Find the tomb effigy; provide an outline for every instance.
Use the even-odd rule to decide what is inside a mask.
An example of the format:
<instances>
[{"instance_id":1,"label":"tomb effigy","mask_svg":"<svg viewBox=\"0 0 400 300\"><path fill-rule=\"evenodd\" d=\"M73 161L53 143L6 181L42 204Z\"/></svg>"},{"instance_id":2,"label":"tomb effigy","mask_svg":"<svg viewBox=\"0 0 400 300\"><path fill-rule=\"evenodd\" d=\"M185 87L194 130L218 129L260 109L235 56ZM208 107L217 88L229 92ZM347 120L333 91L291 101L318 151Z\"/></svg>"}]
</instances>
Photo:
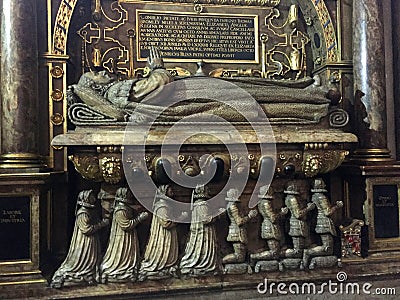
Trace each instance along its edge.
<instances>
[{"instance_id":1,"label":"tomb effigy","mask_svg":"<svg viewBox=\"0 0 400 300\"><path fill-rule=\"evenodd\" d=\"M361 90L353 91L359 80L359 61L364 55L355 55L353 64L347 41L351 36L337 14L350 9L341 1L233 0L153 0L51 1L49 51L42 58L46 63L45 96L49 99L48 160L50 169L68 178L68 193L53 185L54 203L41 196L40 203L29 210L29 199L25 192L16 198L9 196L11 187L4 184L1 206L2 237L16 250L12 255L2 250L4 274L20 272L8 261L26 260L35 255L31 266L24 265L23 271L38 273L39 247L47 247L44 253L53 253L48 276L53 293L63 293L75 285L111 292L127 288L133 294L183 290L195 291L205 286L220 289L253 286L266 276L272 279L310 280L335 276L341 266L359 262L366 253L366 235L370 239L369 254L380 260L380 251L394 252L399 248L398 167L386 167L387 176L378 168L352 166L356 162L388 160L388 155L377 115L382 116L382 101L367 101ZM24 163L33 159L30 155L12 156L0 156L0 164ZM46 244L27 234L29 226L51 237ZM13 241L11 232L21 232L22 247ZM360 148L350 155L358 143Z\"/></svg>"}]
</instances>

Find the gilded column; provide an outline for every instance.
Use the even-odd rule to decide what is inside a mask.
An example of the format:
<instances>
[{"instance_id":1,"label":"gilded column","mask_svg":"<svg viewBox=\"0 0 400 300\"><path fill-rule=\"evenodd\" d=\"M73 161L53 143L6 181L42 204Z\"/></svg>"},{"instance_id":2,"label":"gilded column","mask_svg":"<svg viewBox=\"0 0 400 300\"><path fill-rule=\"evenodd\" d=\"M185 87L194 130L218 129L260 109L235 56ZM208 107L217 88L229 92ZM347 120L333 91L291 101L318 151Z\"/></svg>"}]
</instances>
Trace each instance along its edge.
<instances>
[{"instance_id":1,"label":"gilded column","mask_svg":"<svg viewBox=\"0 0 400 300\"><path fill-rule=\"evenodd\" d=\"M1 11L1 81L0 85L2 102L1 115L1 134L2 138L0 162L0 168L5 169L42 167L38 154L38 55L36 0L3 0Z\"/></svg>"},{"instance_id":2,"label":"gilded column","mask_svg":"<svg viewBox=\"0 0 400 300\"><path fill-rule=\"evenodd\" d=\"M353 50L355 105L355 115L359 140L359 149L355 151L354 158L364 161L380 161L390 160L390 154L387 148L386 97L385 72L384 32L383 23L383 9L381 0L353 0Z\"/></svg>"}]
</instances>

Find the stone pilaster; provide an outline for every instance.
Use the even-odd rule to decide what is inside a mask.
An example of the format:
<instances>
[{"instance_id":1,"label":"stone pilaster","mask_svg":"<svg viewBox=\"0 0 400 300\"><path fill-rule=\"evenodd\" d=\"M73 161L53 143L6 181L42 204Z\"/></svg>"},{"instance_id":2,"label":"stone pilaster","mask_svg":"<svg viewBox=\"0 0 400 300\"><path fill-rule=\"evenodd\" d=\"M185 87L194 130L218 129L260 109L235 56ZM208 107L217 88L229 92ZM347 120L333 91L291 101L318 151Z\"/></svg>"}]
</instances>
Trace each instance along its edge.
<instances>
[{"instance_id":1,"label":"stone pilaster","mask_svg":"<svg viewBox=\"0 0 400 300\"><path fill-rule=\"evenodd\" d=\"M400 160L400 86L398 83L400 80L400 21L399 17L400 11L400 1L391 1L392 17L392 30L393 52L393 81L395 84L393 85L394 91L394 112L395 116L396 138L396 146L397 144L396 154L397 160Z\"/></svg>"},{"instance_id":2,"label":"stone pilaster","mask_svg":"<svg viewBox=\"0 0 400 300\"><path fill-rule=\"evenodd\" d=\"M364 161L385 161L390 160L390 155L387 149L386 95L385 74L385 59L383 17L382 0L353 0L353 51L355 104L355 114L357 126L357 131L359 139L359 148L355 153L354 157L359 160Z\"/></svg>"},{"instance_id":3,"label":"stone pilaster","mask_svg":"<svg viewBox=\"0 0 400 300\"><path fill-rule=\"evenodd\" d=\"M1 138L2 136L0 163L0 169L22 169L43 167L38 155L38 76L38 56L36 0L4 0L1 9L1 81L0 86L2 103L1 114Z\"/></svg>"}]
</instances>

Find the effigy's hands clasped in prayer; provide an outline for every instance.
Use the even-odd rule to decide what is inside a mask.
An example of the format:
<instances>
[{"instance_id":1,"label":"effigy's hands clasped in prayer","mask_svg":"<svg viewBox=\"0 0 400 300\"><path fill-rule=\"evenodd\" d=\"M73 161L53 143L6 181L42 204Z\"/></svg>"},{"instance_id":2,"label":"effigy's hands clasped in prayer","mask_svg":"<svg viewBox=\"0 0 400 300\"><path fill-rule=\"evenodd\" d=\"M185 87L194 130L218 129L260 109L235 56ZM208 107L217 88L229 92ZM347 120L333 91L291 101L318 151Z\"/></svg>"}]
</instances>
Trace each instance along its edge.
<instances>
[{"instance_id":1,"label":"effigy's hands clasped in prayer","mask_svg":"<svg viewBox=\"0 0 400 300\"><path fill-rule=\"evenodd\" d=\"M149 56L147 60L148 67L152 70L163 68L164 68L164 64L159 51L158 48L154 47L151 47Z\"/></svg>"}]
</instances>

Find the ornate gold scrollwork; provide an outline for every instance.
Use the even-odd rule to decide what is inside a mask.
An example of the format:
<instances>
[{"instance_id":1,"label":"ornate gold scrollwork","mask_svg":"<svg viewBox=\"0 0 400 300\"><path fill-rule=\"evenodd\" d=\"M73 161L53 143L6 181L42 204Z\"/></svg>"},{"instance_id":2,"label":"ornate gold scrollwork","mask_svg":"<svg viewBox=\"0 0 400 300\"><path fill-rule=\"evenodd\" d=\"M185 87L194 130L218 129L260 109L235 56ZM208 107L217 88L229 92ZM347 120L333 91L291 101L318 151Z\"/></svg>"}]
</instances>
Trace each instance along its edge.
<instances>
[{"instance_id":1,"label":"ornate gold scrollwork","mask_svg":"<svg viewBox=\"0 0 400 300\"><path fill-rule=\"evenodd\" d=\"M53 54L57 54L59 55L65 54L67 41L68 31L71 19L72 14L74 10L77 0L66 0L60 2L60 4L56 18L54 27L53 40Z\"/></svg>"},{"instance_id":2,"label":"ornate gold scrollwork","mask_svg":"<svg viewBox=\"0 0 400 300\"><path fill-rule=\"evenodd\" d=\"M189 76L192 74L189 71L183 68L179 67L175 67L176 68L168 69L167 69L170 73L172 76Z\"/></svg>"},{"instance_id":3,"label":"ornate gold scrollwork","mask_svg":"<svg viewBox=\"0 0 400 300\"><path fill-rule=\"evenodd\" d=\"M181 77L191 76L191 73L186 69L179 67L175 67L173 68L168 68L166 69L170 72L171 76L183 76ZM150 73L150 68L146 67L144 68L135 68L133 71L133 77L147 77Z\"/></svg>"},{"instance_id":4,"label":"ornate gold scrollwork","mask_svg":"<svg viewBox=\"0 0 400 300\"><path fill-rule=\"evenodd\" d=\"M110 156L112 157L105 157L100 159L100 161L102 173L103 178L107 183L114 184L118 183L122 178L122 173L121 160L114 156Z\"/></svg>"},{"instance_id":5,"label":"ornate gold scrollwork","mask_svg":"<svg viewBox=\"0 0 400 300\"><path fill-rule=\"evenodd\" d=\"M332 171L341 165L344 160L349 153L348 151L344 150L329 150L325 151L305 151L303 155L303 161L302 168L304 173L306 177L313 177L319 174L327 173Z\"/></svg>"},{"instance_id":6,"label":"ornate gold scrollwork","mask_svg":"<svg viewBox=\"0 0 400 300\"><path fill-rule=\"evenodd\" d=\"M209 73L209 76L214 77L262 77L262 71L251 69L244 69L246 70L240 69L229 69L219 68L214 70Z\"/></svg>"},{"instance_id":7,"label":"ornate gold scrollwork","mask_svg":"<svg viewBox=\"0 0 400 300\"><path fill-rule=\"evenodd\" d=\"M74 154L76 155L71 155L67 158L73 163L76 170L83 178L99 182L103 180L102 174L100 170L99 161L98 157L94 155L84 155Z\"/></svg>"},{"instance_id":8,"label":"ornate gold scrollwork","mask_svg":"<svg viewBox=\"0 0 400 300\"><path fill-rule=\"evenodd\" d=\"M297 79L306 75L306 45L309 44L310 40L307 34L302 32L298 26L299 17L298 6L293 3L289 9L286 21L283 25L277 23L277 19L281 16L281 11L275 8L271 9L265 19L266 29L262 32L260 36L262 44L261 58L262 66L262 77L269 78L283 77L284 78L293 78Z\"/></svg>"}]
</instances>

